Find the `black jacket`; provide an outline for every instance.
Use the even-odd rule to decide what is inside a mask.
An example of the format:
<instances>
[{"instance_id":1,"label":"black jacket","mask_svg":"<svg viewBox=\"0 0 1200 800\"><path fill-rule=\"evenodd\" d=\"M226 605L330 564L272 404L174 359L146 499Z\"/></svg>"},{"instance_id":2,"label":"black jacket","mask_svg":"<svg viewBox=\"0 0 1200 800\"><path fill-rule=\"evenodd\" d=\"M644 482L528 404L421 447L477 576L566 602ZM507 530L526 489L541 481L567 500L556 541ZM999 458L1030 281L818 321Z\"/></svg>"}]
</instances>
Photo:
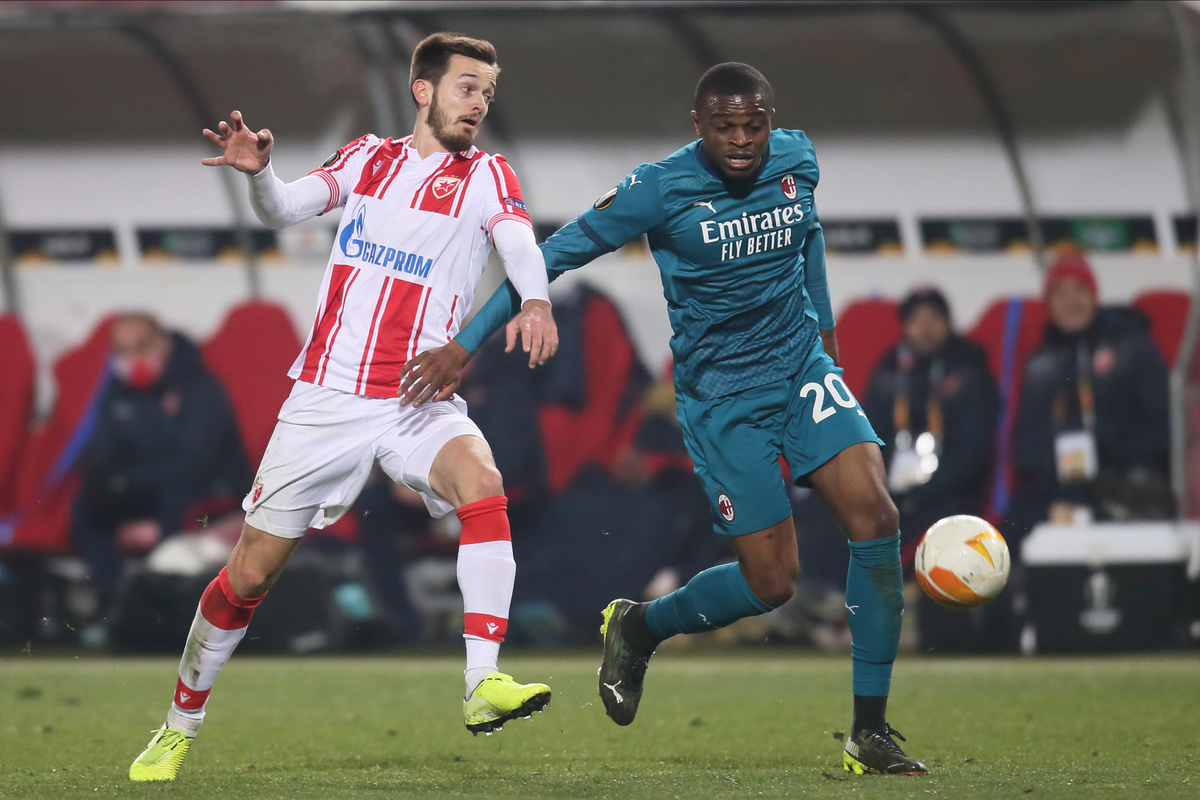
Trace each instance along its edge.
<instances>
[{"instance_id":1,"label":"black jacket","mask_svg":"<svg viewBox=\"0 0 1200 800\"><path fill-rule=\"evenodd\" d=\"M179 334L173 334L173 350L158 381L146 391L137 391L114 377L110 379L99 405L96 421L78 462L83 481L80 500L101 509L137 508L158 520L167 535L178 531L191 522L182 517L196 500L217 496L240 497L249 488L249 473L232 408L221 385L205 366L195 345Z\"/></svg>"},{"instance_id":2,"label":"black jacket","mask_svg":"<svg viewBox=\"0 0 1200 800\"><path fill-rule=\"evenodd\" d=\"M1100 472L1126 474L1141 469L1166 477L1169 465L1169 402L1167 365L1149 333L1149 323L1141 312L1128 308L1101 308L1090 326L1079 335L1067 335L1051 323L1046 326L1042 343L1026 363L1013 438L1013 464L1017 483L1009 516L1023 528L1045 519L1050 502L1058 500L1095 505L1095 484L1058 484L1054 443L1058 430L1076 430L1082 428L1078 374L1080 346L1084 347L1091 369L1095 411L1095 434ZM1055 421L1055 401L1065 404L1065 418Z\"/></svg>"},{"instance_id":3,"label":"black jacket","mask_svg":"<svg viewBox=\"0 0 1200 800\"><path fill-rule=\"evenodd\" d=\"M942 363L941 405L944 422L944 434L938 467L928 481L894 498L901 513L901 529L904 537L918 536L937 519L954 514L983 514L994 449L999 403L997 390L987 366L986 354L979 346L953 334L941 349L930 358L915 358L908 378L910 399L910 430L914 437L928 429L926 415L932 365L936 359ZM885 462L890 464L896 435L893 412L901 374L899 354L902 344L887 353L872 372L862 406L876 432L885 443L883 451Z\"/></svg>"}]
</instances>

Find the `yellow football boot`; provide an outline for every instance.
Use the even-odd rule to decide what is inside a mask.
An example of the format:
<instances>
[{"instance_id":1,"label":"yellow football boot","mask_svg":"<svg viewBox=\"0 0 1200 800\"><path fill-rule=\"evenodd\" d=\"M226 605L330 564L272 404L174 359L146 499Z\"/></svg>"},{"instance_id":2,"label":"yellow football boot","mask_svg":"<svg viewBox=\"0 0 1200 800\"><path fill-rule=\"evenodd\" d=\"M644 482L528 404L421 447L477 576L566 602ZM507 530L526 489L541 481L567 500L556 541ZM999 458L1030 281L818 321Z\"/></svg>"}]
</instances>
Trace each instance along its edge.
<instances>
[{"instance_id":1,"label":"yellow football boot","mask_svg":"<svg viewBox=\"0 0 1200 800\"><path fill-rule=\"evenodd\" d=\"M193 740L182 730L167 727L165 723L155 734L145 749L130 767L129 778L134 781L165 781L174 780Z\"/></svg>"},{"instance_id":2,"label":"yellow football boot","mask_svg":"<svg viewBox=\"0 0 1200 800\"><path fill-rule=\"evenodd\" d=\"M463 703L464 721L466 727L474 736L481 732L489 736L500 730L505 722L519 717L530 718L534 712L543 710L550 703L551 691L547 685L539 683L521 685L515 682L511 676L497 672L487 675Z\"/></svg>"}]
</instances>

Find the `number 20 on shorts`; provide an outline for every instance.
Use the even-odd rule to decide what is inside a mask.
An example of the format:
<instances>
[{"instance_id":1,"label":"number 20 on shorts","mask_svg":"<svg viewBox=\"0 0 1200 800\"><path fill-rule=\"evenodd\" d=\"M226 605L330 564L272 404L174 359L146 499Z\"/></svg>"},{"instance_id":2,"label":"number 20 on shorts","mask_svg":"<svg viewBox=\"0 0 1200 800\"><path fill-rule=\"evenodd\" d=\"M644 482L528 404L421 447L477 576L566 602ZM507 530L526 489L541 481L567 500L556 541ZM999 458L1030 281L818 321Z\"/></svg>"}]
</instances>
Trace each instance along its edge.
<instances>
[{"instance_id":1,"label":"number 20 on shorts","mask_svg":"<svg viewBox=\"0 0 1200 800\"><path fill-rule=\"evenodd\" d=\"M814 423L819 423L836 413L837 409L833 406L824 407L826 390L838 406L849 409L855 408L857 404L843 379L834 373L830 373L825 376L824 385L814 382L807 383L800 389L799 396L804 398L811 394L816 394L812 415Z\"/></svg>"}]
</instances>

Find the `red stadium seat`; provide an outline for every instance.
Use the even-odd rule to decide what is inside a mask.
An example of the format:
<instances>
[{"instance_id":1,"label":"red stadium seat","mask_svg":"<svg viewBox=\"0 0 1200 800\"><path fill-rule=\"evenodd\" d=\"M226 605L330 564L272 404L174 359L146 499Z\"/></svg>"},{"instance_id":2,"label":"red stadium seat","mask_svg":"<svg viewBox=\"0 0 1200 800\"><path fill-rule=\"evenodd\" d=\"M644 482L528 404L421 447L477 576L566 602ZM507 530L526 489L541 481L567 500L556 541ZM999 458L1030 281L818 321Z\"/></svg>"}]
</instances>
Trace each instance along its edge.
<instances>
[{"instance_id":1,"label":"red stadium seat","mask_svg":"<svg viewBox=\"0 0 1200 800\"><path fill-rule=\"evenodd\" d=\"M588 464L596 464L609 471L631 447L641 418L638 404L626 412L622 410L631 378L637 367L637 353L617 308L608 298L597 293L592 296L584 311L583 357L586 379L585 404L580 408L563 404L548 404L538 412L550 488L557 493L567 488L581 469Z\"/></svg>"},{"instance_id":2,"label":"red stadium seat","mask_svg":"<svg viewBox=\"0 0 1200 800\"><path fill-rule=\"evenodd\" d=\"M275 427L279 410L294 384L287 373L302 345L286 310L279 305L261 301L250 301L234 308L229 312L218 331L201 348L206 365L220 381L233 407L250 468L256 471ZM357 519L351 512L321 533L352 541L357 536Z\"/></svg>"},{"instance_id":3,"label":"red stadium seat","mask_svg":"<svg viewBox=\"0 0 1200 800\"><path fill-rule=\"evenodd\" d=\"M302 345L286 311L278 305L252 300L231 310L219 330L202 348L205 363L223 385L234 409L248 461L252 469L257 468L275 425L279 409L291 390L293 382L286 374Z\"/></svg>"},{"instance_id":4,"label":"red stadium seat","mask_svg":"<svg viewBox=\"0 0 1200 800\"><path fill-rule=\"evenodd\" d=\"M898 316L898 305L895 301L882 299L855 300L841 310L836 325L839 354L845 382L856 396L861 396L865 391L871 373L882 357L900 340L901 328Z\"/></svg>"},{"instance_id":5,"label":"red stadium seat","mask_svg":"<svg viewBox=\"0 0 1200 800\"><path fill-rule=\"evenodd\" d=\"M1012 363L1015 397L1019 392L1024 365L1030 354L1040 344L1046 321L1046 312L1043 302L1038 299L1005 298L992 302L978 319L967 337L983 347L987 353L988 365L998 386L1003 386L1003 367L1006 325L1010 322L1017 326L1015 344Z\"/></svg>"},{"instance_id":6,"label":"red stadium seat","mask_svg":"<svg viewBox=\"0 0 1200 800\"><path fill-rule=\"evenodd\" d=\"M3 379L0 383L0 518L10 511L15 504L17 467L29 434L33 409L36 368L32 352L20 321L14 315L0 315L0 362L3 366Z\"/></svg>"},{"instance_id":7,"label":"red stadium seat","mask_svg":"<svg viewBox=\"0 0 1200 800\"><path fill-rule=\"evenodd\" d=\"M114 318L108 317L99 324L85 343L60 357L54 367L57 395L51 416L32 433L21 459L17 481L15 510L0 526L0 544L13 549L62 554L69 550L69 527L72 502L79 486L79 479L73 468L94 421L93 415L108 377L109 331Z\"/></svg>"},{"instance_id":8,"label":"red stadium seat","mask_svg":"<svg viewBox=\"0 0 1200 800\"><path fill-rule=\"evenodd\" d=\"M1191 300L1186 292L1164 290L1143 293L1134 300L1133 305L1148 316L1151 324L1151 333L1169 367L1173 367L1175 362L1183 335Z\"/></svg>"},{"instance_id":9,"label":"red stadium seat","mask_svg":"<svg viewBox=\"0 0 1200 800\"><path fill-rule=\"evenodd\" d=\"M995 523L1007 506L1012 479L1011 468L1011 431L1014 424L1025 364L1030 354L1040 344L1046 321L1045 307L1041 300L1012 297L995 301L979 318L968 337L986 350L989 367L1000 391L1001 403L1000 420L997 437L997 458L989 507L988 518Z\"/></svg>"}]
</instances>

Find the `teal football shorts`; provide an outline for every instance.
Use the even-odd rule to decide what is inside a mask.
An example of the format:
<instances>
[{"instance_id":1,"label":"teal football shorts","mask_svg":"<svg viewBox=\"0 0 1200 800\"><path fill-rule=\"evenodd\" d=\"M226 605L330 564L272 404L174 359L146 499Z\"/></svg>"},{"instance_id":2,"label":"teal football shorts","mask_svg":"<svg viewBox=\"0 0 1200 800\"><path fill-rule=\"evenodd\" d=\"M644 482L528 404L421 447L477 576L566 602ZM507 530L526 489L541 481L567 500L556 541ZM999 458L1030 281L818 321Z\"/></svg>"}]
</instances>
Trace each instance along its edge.
<instances>
[{"instance_id":1,"label":"teal football shorts","mask_svg":"<svg viewBox=\"0 0 1200 800\"><path fill-rule=\"evenodd\" d=\"M717 534L739 536L765 529L790 516L792 511L778 458L783 454L797 482L848 447L865 441L883 444L842 378L842 372L825 353L818 337L799 372L793 377L715 399L703 400L686 396L677 390L677 410L688 450L707 495Z\"/></svg>"}]
</instances>

